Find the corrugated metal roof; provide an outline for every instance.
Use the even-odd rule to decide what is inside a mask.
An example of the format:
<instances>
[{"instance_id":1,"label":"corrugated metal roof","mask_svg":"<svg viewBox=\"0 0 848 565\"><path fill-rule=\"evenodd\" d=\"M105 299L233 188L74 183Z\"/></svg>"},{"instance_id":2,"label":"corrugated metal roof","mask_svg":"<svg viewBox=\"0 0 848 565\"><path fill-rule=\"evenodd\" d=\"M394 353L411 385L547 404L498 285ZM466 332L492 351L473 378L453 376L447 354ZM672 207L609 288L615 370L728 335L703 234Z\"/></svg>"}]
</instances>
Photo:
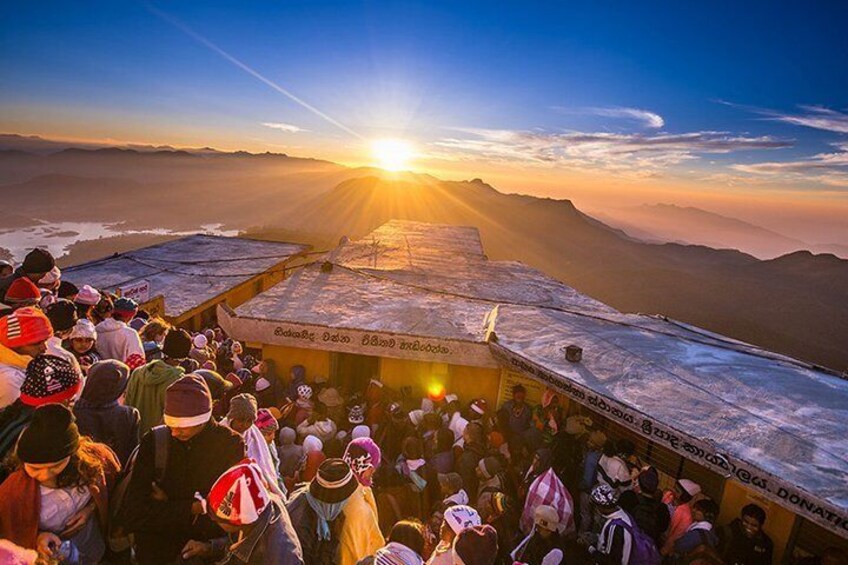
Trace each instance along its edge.
<instances>
[{"instance_id":1,"label":"corrugated metal roof","mask_svg":"<svg viewBox=\"0 0 848 565\"><path fill-rule=\"evenodd\" d=\"M150 281L150 297L161 294L165 296L166 314L171 317L178 317L268 269L309 249L308 245L262 241L243 238L197 234L63 269L63 278L78 285L89 284L95 287L114 291L119 287L143 280Z\"/></svg>"},{"instance_id":2,"label":"corrugated metal roof","mask_svg":"<svg viewBox=\"0 0 848 565\"><path fill-rule=\"evenodd\" d=\"M519 262L486 260L476 228L391 221L357 242L348 242L327 257L335 266L325 273L317 263L236 309L237 317L458 340L481 344L486 338L484 319L497 337L490 349L500 361L542 380L658 442L769 497L842 534L848 525L848 382L797 361L710 332L668 320L621 313ZM567 363L561 348L572 343L585 348L582 363ZM497 306L496 317L486 316Z\"/></svg>"}]
</instances>

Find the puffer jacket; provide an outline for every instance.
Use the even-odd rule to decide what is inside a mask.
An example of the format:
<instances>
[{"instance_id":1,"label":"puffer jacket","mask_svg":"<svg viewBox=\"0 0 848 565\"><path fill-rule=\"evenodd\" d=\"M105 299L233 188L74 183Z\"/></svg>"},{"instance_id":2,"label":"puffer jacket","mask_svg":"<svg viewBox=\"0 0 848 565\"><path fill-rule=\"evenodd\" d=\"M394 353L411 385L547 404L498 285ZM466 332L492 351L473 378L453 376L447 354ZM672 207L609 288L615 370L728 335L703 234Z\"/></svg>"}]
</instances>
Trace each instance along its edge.
<instances>
[{"instance_id":1,"label":"puffer jacket","mask_svg":"<svg viewBox=\"0 0 848 565\"><path fill-rule=\"evenodd\" d=\"M12 404L20 395L20 390L25 378L25 370L27 365L31 359L29 356L21 355L10 349L0 344L0 410Z\"/></svg>"}]
</instances>

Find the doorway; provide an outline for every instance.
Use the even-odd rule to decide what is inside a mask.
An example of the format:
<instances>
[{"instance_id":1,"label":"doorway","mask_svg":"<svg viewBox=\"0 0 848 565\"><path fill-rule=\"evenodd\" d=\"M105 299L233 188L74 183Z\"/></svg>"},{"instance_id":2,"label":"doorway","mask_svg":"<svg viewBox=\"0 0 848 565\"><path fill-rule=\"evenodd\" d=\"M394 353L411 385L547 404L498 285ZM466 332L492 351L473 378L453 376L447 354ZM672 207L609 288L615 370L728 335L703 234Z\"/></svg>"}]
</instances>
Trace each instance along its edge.
<instances>
[{"instance_id":1,"label":"doorway","mask_svg":"<svg viewBox=\"0 0 848 565\"><path fill-rule=\"evenodd\" d=\"M330 382L341 390L347 393L364 392L371 378L378 378L380 373L380 357L343 353L331 353L330 364Z\"/></svg>"}]
</instances>

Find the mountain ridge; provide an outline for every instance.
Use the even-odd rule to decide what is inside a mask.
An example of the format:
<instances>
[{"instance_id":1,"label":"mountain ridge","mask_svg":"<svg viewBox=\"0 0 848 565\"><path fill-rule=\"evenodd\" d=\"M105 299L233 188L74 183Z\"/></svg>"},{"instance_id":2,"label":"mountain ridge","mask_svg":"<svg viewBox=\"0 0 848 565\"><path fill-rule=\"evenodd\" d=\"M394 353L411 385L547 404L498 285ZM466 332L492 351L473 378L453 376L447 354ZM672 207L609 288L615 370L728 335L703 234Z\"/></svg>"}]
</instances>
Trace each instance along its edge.
<instances>
[{"instance_id":1,"label":"mountain ridge","mask_svg":"<svg viewBox=\"0 0 848 565\"><path fill-rule=\"evenodd\" d=\"M196 158L123 151L108 153L85 151L45 157L0 159L0 190L6 206L20 216L51 221L114 222L127 219L126 229L162 228L185 232L210 223L246 232L310 233L316 240L335 241L342 235L360 237L392 218L477 226L488 254L493 259L520 260L624 312L658 313L808 361L842 370L848 365L848 353L840 336L848 335L848 262L832 255L792 254L781 260L764 261L736 250L677 243L646 243L576 207L571 200L504 193L479 179L448 182L420 173L390 173L367 167L353 169L327 162L291 158L215 157Z\"/></svg>"}]
</instances>

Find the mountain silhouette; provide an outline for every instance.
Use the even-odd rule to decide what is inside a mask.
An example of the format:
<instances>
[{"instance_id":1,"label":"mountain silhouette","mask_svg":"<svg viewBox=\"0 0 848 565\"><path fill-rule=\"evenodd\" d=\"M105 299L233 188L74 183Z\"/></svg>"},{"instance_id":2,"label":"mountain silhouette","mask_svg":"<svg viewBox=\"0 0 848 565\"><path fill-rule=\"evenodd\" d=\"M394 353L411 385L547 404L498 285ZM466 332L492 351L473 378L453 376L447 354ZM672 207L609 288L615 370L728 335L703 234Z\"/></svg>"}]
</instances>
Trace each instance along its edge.
<instances>
[{"instance_id":1,"label":"mountain silhouette","mask_svg":"<svg viewBox=\"0 0 848 565\"><path fill-rule=\"evenodd\" d=\"M50 155L0 151L0 199L15 218L14 227L24 227L27 218L48 223L62 221L122 223L129 229L164 228L187 232L205 224L223 224L224 228L290 239L308 235L308 241L332 242L342 235L361 237L391 218L477 226L492 259L521 260L622 311L660 314L837 370L848 368L848 262L835 256L801 251L764 261L736 250L677 243L647 243L578 209L568 200L503 193L483 181L443 181L427 174L389 173L373 168L352 169L325 161L274 154L228 153L205 150L199 153L167 150L143 151L127 148L111 151L85 148L70 152L60 147Z\"/></svg>"}]
</instances>

